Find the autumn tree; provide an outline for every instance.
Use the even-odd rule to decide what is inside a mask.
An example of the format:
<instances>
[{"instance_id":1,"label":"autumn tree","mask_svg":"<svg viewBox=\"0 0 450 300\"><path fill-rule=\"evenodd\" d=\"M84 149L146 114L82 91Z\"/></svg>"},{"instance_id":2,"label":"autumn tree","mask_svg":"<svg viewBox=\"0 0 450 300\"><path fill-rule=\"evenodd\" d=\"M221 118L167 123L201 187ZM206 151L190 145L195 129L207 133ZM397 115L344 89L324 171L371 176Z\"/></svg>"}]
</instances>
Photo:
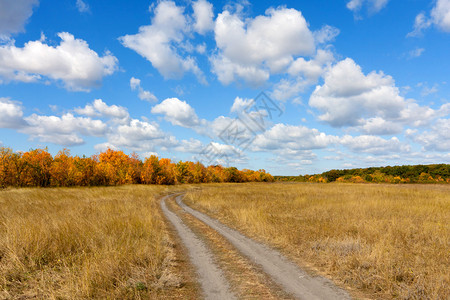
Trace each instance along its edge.
<instances>
[{"instance_id":1,"label":"autumn tree","mask_svg":"<svg viewBox=\"0 0 450 300\"><path fill-rule=\"evenodd\" d=\"M47 149L36 149L23 153L19 160L19 164L21 169L20 174L20 186L38 186L45 187L50 185L51 180L51 173L50 171L53 160L52 156L47 151Z\"/></svg>"}]
</instances>

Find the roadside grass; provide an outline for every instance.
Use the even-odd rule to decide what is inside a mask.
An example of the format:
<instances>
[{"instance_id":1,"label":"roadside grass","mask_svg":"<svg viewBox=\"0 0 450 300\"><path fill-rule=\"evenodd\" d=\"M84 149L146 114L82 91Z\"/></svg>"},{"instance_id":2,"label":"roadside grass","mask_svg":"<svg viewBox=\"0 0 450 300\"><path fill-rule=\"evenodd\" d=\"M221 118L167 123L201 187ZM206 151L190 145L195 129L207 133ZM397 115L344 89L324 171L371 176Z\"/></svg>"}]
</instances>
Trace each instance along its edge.
<instances>
[{"instance_id":1,"label":"roadside grass","mask_svg":"<svg viewBox=\"0 0 450 300\"><path fill-rule=\"evenodd\" d=\"M159 208L158 196L168 190L165 186L134 186L79 188L46 188L8 189L0 191L0 299L19 299L28 298L51 299L125 299L158 298L175 298L184 295L179 289L182 284L178 275L171 266L174 255L168 233ZM193 291L186 291L187 295Z\"/></svg>"},{"instance_id":2,"label":"roadside grass","mask_svg":"<svg viewBox=\"0 0 450 300\"><path fill-rule=\"evenodd\" d=\"M338 184L287 184L283 183L265 184L232 184L210 185L201 189L189 190L185 202L258 240L266 242L280 250L303 266L329 277L358 294L374 298L429 299L448 299L450 295L450 198L450 187L441 185L404 185Z\"/></svg>"}]
</instances>

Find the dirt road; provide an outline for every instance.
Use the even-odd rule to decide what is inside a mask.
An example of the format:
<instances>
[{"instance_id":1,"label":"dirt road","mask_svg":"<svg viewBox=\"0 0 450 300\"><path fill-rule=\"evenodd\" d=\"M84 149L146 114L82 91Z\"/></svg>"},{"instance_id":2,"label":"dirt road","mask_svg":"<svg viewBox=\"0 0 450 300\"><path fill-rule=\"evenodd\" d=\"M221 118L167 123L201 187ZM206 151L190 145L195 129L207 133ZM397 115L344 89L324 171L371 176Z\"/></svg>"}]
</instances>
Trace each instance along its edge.
<instances>
[{"instance_id":1,"label":"dirt road","mask_svg":"<svg viewBox=\"0 0 450 300\"><path fill-rule=\"evenodd\" d=\"M182 200L183 195L177 195L176 200L177 204L186 212L190 214L210 227L230 242L239 252L261 268L267 274L278 284L280 288L295 298L302 299L351 299L347 292L337 287L330 281L324 278L317 276L313 277L304 272L295 264L289 261L278 252L249 238L202 213L191 208L184 204ZM161 205L165 214L169 220L175 227L182 240L189 252L192 262L198 269L200 283L207 298L213 295L217 299L219 294L227 299L234 299L233 295L229 290L229 285L225 282L210 253L206 247L195 235L174 213L167 209L165 203L165 199L174 195L171 195L161 200ZM215 294L210 291L218 291L220 287L220 292ZM212 283L217 287L211 288ZM208 269L212 271L206 271Z\"/></svg>"},{"instance_id":2,"label":"dirt road","mask_svg":"<svg viewBox=\"0 0 450 300\"><path fill-rule=\"evenodd\" d=\"M225 279L221 271L214 262L212 254L202 241L198 239L194 233L187 227L177 215L169 210L166 205L165 200L173 195L171 195L161 198L161 207L168 220L172 223L188 252L191 263L195 266L204 295L206 299L224 300L229 299L235 299L235 297L230 291L229 284Z\"/></svg>"}]
</instances>

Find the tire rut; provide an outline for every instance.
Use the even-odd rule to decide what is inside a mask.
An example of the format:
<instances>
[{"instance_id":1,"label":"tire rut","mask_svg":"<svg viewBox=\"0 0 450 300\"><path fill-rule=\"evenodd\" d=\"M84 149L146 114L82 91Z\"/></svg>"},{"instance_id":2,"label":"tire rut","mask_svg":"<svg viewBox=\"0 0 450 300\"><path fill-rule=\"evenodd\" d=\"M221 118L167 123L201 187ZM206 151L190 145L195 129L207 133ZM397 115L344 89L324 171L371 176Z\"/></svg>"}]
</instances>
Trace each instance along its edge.
<instances>
[{"instance_id":1,"label":"tire rut","mask_svg":"<svg viewBox=\"0 0 450 300\"><path fill-rule=\"evenodd\" d=\"M165 216L173 225L188 252L189 257L197 272L200 285L204 293L205 299L223 300L236 299L235 295L230 291L230 287L222 272L214 262L213 256L208 248L204 244L183 222L177 215L169 210L166 205L165 200L175 195L169 195L162 198L160 202L161 208Z\"/></svg>"},{"instance_id":2,"label":"tire rut","mask_svg":"<svg viewBox=\"0 0 450 300\"><path fill-rule=\"evenodd\" d=\"M193 216L205 223L224 237L245 256L258 265L276 282L288 293L299 299L351 299L350 295L344 290L337 287L328 279L318 276L312 277L293 263L288 260L277 251L255 241L228 227L216 220L202 213L187 206L182 200L183 195L176 196L176 201L180 207Z\"/></svg>"}]
</instances>

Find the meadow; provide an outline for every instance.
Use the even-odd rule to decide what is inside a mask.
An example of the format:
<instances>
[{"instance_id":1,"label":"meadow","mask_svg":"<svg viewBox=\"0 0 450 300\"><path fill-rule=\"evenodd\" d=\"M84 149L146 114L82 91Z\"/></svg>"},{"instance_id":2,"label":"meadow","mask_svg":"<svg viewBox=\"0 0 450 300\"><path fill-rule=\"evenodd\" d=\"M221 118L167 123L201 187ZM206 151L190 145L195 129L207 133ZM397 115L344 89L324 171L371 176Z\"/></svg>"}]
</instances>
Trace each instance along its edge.
<instances>
[{"instance_id":1,"label":"meadow","mask_svg":"<svg viewBox=\"0 0 450 300\"><path fill-rule=\"evenodd\" d=\"M0 299L122 299L177 298L187 297L195 292L193 286L180 287L182 282L180 266L173 266L173 245L159 209L159 195L167 191L167 187L155 186L135 185L131 186L80 188L33 188L0 190Z\"/></svg>"},{"instance_id":2,"label":"meadow","mask_svg":"<svg viewBox=\"0 0 450 300\"><path fill-rule=\"evenodd\" d=\"M28 188L7 188L0 191L0 299L193 299L199 296L195 277L176 236L163 216L159 204L160 195L182 191L186 192L186 203L257 240L267 243L280 251L310 272L326 276L352 292L355 297L379 299L393 298L404 299L448 299L450 295L449 253L450 245L450 187L446 185L419 185L280 183L212 183L214 184L162 186L158 185L128 185L112 187Z\"/></svg>"},{"instance_id":3,"label":"meadow","mask_svg":"<svg viewBox=\"0 0 450 300\"><path fill-rule=\"evenodd\" d=\"M356 297L414 299L448 299L450 295L449 253L450 245L450 187L445 185L407 185L351 184L271 183L267 184L250 183L246 184L222 184L188 191L187 204L210 215L258 240L269 244L312 272L324 275L353 292Z\"/></svg>"}]
</instances>

